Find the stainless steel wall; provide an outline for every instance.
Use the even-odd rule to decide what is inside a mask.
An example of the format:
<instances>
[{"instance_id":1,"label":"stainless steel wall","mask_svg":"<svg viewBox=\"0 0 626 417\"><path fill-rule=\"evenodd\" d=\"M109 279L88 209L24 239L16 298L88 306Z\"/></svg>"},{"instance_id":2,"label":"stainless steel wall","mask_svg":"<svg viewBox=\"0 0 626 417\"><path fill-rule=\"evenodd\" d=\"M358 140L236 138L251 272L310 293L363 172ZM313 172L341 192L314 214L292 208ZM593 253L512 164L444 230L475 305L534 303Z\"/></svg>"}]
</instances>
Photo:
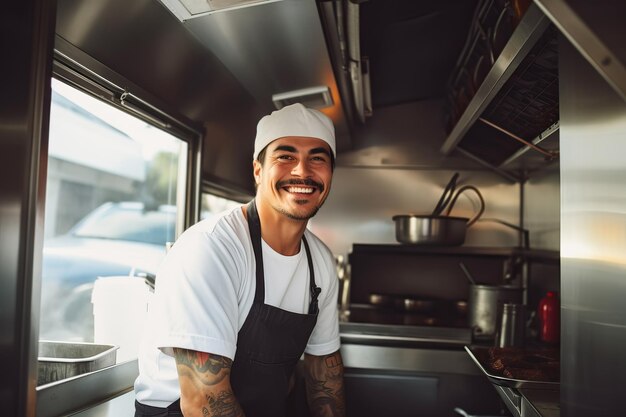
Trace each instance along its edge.
<instances>
[{"instance_id":1,"label":"stainless steel wall","mask_svg":"<svg viewBox=\"0 0 626 417\"><path fill-rule=\"evenodd\" d=\"M322 238L335 254L346 254L350 252L353 243L397 243L395 237L395 226L391 216L398 214L431 214L446 184L455 171L448 170L426 170L410 169L338 167L335 171L330 197L311 223L311 228ZM462 184L474 184L482 192L486 206L484 218L496 218L517 224L519 217L519 184L508 183L495 174L485 171L459 171ZM465 246L517 246L517 234L504 226L486 221L479 221L468 229ZM479 207L473 192L469 191L460 196L451 215L470 217Z\"/></svg>"},{"instance_id":2,"label":"stainless steel wall","mask_svg":"<svg viewBox=\"0 0 626 417\"><path fill-rule=\"evenodd\" d=\"M445 136L441 115L442 100L434 99L377 109L373 117L362 127L353 132L354 150L338 155L331 192L327 202L311 222L311 229L318 233L336 254L348 254L353 243L396 243L392 216L396 214L431 214L445 186L455 171L460 173L460 184L472 184L478 187L484 196L486 205L485 218L496 218L518 224L520 216L520 189L519 185L487 170L464 157L453 154L447 158L439 151ZM516 246L517 234L510 229L492 222L482 221L468 229L466 245L475 246ZM477 208L477 200L470 190L460 198L452 214L469 217Z\"/></svg>"},{"instance_id":3,"label":"stainless steel wall","mask_svg":"<svg viewBox=\"0 0 626 417\"><path fill-rule=\"evenodd\" d=\"M558 169L539 173L534 176L524 184L523 210L524 222L524 226L530 231L530 237L531 247L538 249L560 250L560 174Z\"/></svg>"},{"instance_id":4,"label":"stainless steel wall","mask_svg":"<svg viewBox=\"0 0 626 417\"><path fill-rule=\"evenodd\" d=\"M567 41L563 40L560 46L561 181L561 289L562 293L561 408L563 416L613 416L624 415L623 388L626 384L626 284L626 135L626 104Z\"/></svg>"},{"instance_id":5,"label":"stainless steel wall","mask_svg":"<svg viewBox=\"0 0 626 417\"><path fill-rule=\"evenodd\" d=\"M4 59L0 69L2 92L0 96L0 361L2 369L0 373L0 413L4 416L35 416L36 361L39 307L39 286L43 230L43 198L45 191L45 170L50 92L55 1L31 0L7 4L0 15L0 38Z\"/></svg>"}]
</instances>

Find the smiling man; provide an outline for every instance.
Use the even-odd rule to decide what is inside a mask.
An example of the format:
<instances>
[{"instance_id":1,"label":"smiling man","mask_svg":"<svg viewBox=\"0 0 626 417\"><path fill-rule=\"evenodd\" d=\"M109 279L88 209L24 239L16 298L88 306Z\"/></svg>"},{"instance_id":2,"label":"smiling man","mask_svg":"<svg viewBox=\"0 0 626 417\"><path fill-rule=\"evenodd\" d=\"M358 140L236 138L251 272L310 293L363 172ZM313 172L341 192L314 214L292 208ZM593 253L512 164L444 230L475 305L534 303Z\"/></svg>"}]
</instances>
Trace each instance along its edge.
<instances>
[{"instance_id":1,"label":"smiling man","mask_svg":"<svg viewBox=\"0 0 626 417\"><path fill-rule=\"evenodd\" d=\"M151 305L149 324L139 358L140 374L135 383L136 416L203 416L296 417L288 408L288 397L294 385L294 368L303 354L307 401L312 416L345 416L343 385L343 366L339 348L337 297L338 286L333 256L327 247L306 228L308 220L315 215L326 199L330 190L335 158L335 137L332 121L318 111L293 104L262 118L257 127L253 157L253 171L256 188L255 200L212 219L202 221L186 231L170 250L157 275L155 295Z\"/></svg>"}]
</instances>

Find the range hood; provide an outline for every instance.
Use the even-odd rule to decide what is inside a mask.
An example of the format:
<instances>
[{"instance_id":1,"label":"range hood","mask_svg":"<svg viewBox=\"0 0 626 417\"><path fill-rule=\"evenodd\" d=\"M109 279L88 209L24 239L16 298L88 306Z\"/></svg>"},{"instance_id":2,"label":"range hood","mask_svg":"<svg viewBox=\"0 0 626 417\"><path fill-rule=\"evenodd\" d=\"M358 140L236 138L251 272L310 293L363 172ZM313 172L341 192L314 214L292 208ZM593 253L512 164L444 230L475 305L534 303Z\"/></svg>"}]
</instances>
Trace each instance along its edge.
<instances>
[{"instance_id":1,"label":"range hood","mask_svg":"<svg viewBox=\"0 0 626 417\"><path fill-rule=\"evenodd\" d=\"M297 101L320 110L331 118L335 124L338 152L352 148L347 112L343 110L349 107L344 98L345 94L338 85L331 62L317 2L313 0L268 0L260 1L236 0L159 0L200 43L207 51L222 63L257 104L258 114L252 117L258 118L286 105ZM211 71L205 71L205 76L211 78Z\"/></svg>"}]
</instances>

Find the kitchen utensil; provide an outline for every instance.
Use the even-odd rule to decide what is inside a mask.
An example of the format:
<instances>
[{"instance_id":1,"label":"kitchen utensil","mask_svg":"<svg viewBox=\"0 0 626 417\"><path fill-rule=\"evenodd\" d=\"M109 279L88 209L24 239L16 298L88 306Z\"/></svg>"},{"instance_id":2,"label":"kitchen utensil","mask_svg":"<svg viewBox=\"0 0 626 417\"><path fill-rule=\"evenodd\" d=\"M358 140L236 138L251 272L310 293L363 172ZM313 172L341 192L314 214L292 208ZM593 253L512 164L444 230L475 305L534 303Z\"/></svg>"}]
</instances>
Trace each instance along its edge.
<instances>
[{"instance_id":1,"label":"kitchen utensil","mask_svg":"<svg viewBox=\"0 0 626 417\"><path fill-rule=\"evenodd\" d=\"M431 215L434 216L439 216L444 210L448 205L454 193L456 187L456 183L460 173L455 173L450 180L444 189L443 193L440 198L436 206Z\"/></svg>"},{"instance_id":2,"label":"kitchen utensil","mask_svg":"<svg viewBox=\"0 0 626 417\"><path fill-rule=\"evenodd\" d=\"M513 24L511 20L511 16L508 8L504 7L501 11L497 21L495 25L494 31L492 37L491 43L493 50L494 56L498 57L504 48L506 44L510 38L513 31Z\"/></svg>"},{"instance_id":3,"label":"kitchen utensil","mask_svg":"<svg viewBox=\"0 0 626 417\"><path fill-rule=\"evenodd\" d=\"M485 338L490 339L494 337L496 333L496 327L498 314L500 306L505 303L511 303L522 304L522 300L523 292L522 288L506 285L470 285L469 306L469 324L472 329L475 338Z\"/></svg>"},{"instance_id":4,"label":"kitchen utensil","mask_svg":"<svg viewBox=\"0 0 626 417\"><path fill-rule=\"evenodd\" d=\"M463 262L459 262L459 265L472 285L476 285L476 283L469 271Z\"/></svg>"},{"instance_id":5,"label":"kitchen utensil","mask_svg":"<svg viewBox=\"0 0 626 417\"><path fill-rule=\"evenodd\" d=\"M479 219L484 211L484 201L480 193L477 188L470 185L467 185L457 190L450 203L447 208L446 215L435 216L429 215L415 215L413 214L392 216L396 227L396 239L401 243L424 245L441 245L454 246L463 244L465 240L466 229ZM468 190L472 190L477 194L481 205L479 209L471 219L460 217L451 217L450 213L454 206L459 195Z\"/></svg>"},{"instance_id":6,"label":"kitchen utensil","mask_svg":"<svg viewBox=\"0 0 626 417\"><path fill-rule=\"evenodd\" d=\"M477 51L480 53L472 68L472 76L473 82L476 86L476 89L478 89L491 69L494 63L494 54L491 42L491 29L486 32L484 37L481 36L477 41Z\"/></svg>"},{"instance_id":7,"label":"kitchen utensil","mask_svg":"<svg viewBox=\"0 0 626 417\"><path fill-rule=\"evenodd\" d=\"M396 298L393 296L388 294L372 293L369 296L369 300L370 304L377 307L381 307L386 308L395 306Z\"/></svg>"},{"instance_id":8,"label":"kitchen utensil","mask_svg":"<svg viewBox=\"0 0 626 417\"><path fill-rule=\"evenodd\" d=\"M458 300L454 302L453 301L453 306L456 313L462 316L463 316L467 315L468 309L468 302L464 300Z\"/></svg>"},{"instance_id":9,"label":"kitchen utensil","mask_svg":"<svg viewBox=\"0 0 626 417\"><path fill-rule=\"evenodd\" d=\"M502 376L496 373L491 366L492 359L489 354L494 348L481 347L475 346L465 346L465 349L471 358L478 367L487 377L490 382L497 385L507 387L518 389L523 388L543 390L553 390L558 389L559 385L558 373L556 373L555 378L543 381L512 378ZM558 350L553 353L546 350L535 350L512 348L508 348L509 351L519 349L519 352L524 354L524 357L530 359L537 364L540 364L542 359L546 360L546 364L558 364ZM551 361L546 354L553 356L555 360Z\"/></svg>"},{"instance_id":10,"label":"kitchen utensil","mask_svg":"<svg viewBox=\"0 0 626 417\"><path fill-rule=\"evenodd\" d=\"M515 25L517 25L521 20L526 11L532 2L531 0L513 0L512 5L514 16Z\"/></svg>"},{"instance_id":11,"label":"kitchen utensil","mask_svg":"<svg viewBox=\"0 0 626 417\"><path fill-rule=\"evenodd\" d=\"M396 307L402 310L409 312L427 313L433 311L435 307L435 301L426 299L415 298L411 297L401 297L396 300Z\"/></svg>"},{"instance_id":12,"label":"kitchen utensil","mask_svg":"<svg viewBox=\"0 0 626 417\"><path fill-rule=\"evenodd\" d=\"M496 345L499 347L523 347L524 341L524 329L525 325L524 314L524 307L522 304L504 303L502 307L502 312L500 318L500 322L498 334L496 341Z\"/></svg>"}]
</instances>

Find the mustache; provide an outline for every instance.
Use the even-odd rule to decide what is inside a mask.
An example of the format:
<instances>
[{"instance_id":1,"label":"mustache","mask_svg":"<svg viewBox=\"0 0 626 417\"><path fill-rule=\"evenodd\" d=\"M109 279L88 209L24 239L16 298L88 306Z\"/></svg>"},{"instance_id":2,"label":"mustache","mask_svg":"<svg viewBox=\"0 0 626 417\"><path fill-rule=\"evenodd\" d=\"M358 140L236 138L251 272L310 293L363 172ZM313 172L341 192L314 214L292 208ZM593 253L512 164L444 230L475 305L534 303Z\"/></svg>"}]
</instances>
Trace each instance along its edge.
<instances>
[{"instance_id":1,"label":"mustache","mask_svg":"<svg viewBox=\"0 0 626 417\"><path fill-rule=\"evenodd\" d=\"M312 186L317 188L321 193L324 189L324 185L313 180L308 178L306 179L297 179L283 180L276 183L276 188L278 189L286 186L303 185Z\"/></svg>"}]
</instances>

